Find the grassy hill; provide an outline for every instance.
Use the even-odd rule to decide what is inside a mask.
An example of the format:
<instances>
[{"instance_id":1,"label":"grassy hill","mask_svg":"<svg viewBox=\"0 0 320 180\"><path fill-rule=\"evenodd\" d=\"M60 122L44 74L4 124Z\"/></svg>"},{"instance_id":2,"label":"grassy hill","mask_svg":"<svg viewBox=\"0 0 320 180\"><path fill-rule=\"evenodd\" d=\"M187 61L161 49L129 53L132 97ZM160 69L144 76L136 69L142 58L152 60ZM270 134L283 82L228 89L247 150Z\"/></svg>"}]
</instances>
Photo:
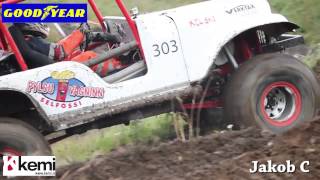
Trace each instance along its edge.
<instances>
[{"instance_id":1,"label":"grassy hill","mask_svg":"<svg viewBox=\"0 0 320 180\"><path fill-rule=\"evenodd\" d=\"M274 10L284 15L290 20L300 25L301 29L299 30L304 36L307 42L313 49L312 54L306 57L305 62L309 67L315 67L320 61L320 37L318 34L320 27L320 5L319 0L292 0L288 1L280 0L269 0Z\"/></svg>"},{"instance_id":2,"label":"grassy hill","mask_svg":"<svg viewBox=\"0 0 320 180\"><path fill-rule=\"evenodd\" d=\"M288 1L280 0L268 0L271 4L275 11L279 12L284 15L290 20L297 23L297 24L301 26L301 27L300 31L304 34L306 39L308 43L312 44L319 43L320 41L320 37L318 34L320 27L320 5L319 0L292 0Z\"/></svg>"}]
</instances>

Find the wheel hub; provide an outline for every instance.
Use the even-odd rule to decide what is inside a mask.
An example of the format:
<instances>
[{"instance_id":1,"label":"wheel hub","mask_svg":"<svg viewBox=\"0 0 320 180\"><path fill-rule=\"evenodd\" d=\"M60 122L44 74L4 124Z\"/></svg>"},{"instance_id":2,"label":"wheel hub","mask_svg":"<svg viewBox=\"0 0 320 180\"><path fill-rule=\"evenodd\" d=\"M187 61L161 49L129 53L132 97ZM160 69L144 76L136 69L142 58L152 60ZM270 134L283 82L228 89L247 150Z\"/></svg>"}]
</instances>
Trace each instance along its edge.
<instances>
[{"instance_id":1,"label":"wheel hub","mask_svg":"<svg viewBox=\"0 0 320 180\"><path fill-rule=\"evenodd\" d=\"M264 104L265 110L268 115L271 119L276 119L280 117L281 117L285 110L287 105L287 98L285 92L281 89L279 88L275 88L271 90L267 96L264 101Z\"/></svg>"},{"instance_id":2,"label":"wheel hub","mask_svg":"<svg viewBox=\"0 0 320 180\"><path fill-rule=\"evenodd\" d=\"M265 88L262 94L260 101L260 107L262 114L264 120L272 125L282 127L291 125L299 116L301 112L302 102L302 98L300 92L296 86L288 82L274 82Z\"/></svg>"}]
</instances>

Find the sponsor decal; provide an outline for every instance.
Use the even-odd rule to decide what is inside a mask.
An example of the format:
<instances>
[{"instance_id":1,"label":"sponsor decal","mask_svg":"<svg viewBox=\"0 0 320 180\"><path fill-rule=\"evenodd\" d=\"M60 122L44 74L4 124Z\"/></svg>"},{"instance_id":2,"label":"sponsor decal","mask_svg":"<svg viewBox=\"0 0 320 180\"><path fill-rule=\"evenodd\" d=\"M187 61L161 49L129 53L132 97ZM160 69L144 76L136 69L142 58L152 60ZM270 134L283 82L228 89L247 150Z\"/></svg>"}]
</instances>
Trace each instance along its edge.
<instances>
[{"instance_id":1,"label":"sponsor decal","mask_svg":"<svg viewBox=\"0 0 320 180\"><path fill-rule=\"evenodd\" d=\"M80 100L83 98L100 98L98 99L104 98L105 93L104 88L94 87L87 87L83 82L76 78L75 79L76 74L74 72L66 70L61 72L56 71L52 72L50 77L48 77L41 81L29 81L27 87L27 92L30 93L41 94L44 96L40 100L40 102L48 106L59 108L73 108L80 107L82 104Z\"/></svg>"},{"instance_id":2,"label":"sponsor decal","mask_svg":"<svg viewBox=\"0 0 320 180\"><path fill-rule=\"evenodd\" d=\"M87 22L87 4L66 4L2 4L2 21L6 23L54 23L52 22L63 23L77 22L79 23L83 22Z\"/></svg>"},{"instance_id":3,"label":"sponsor decal","mask_svg":"<svg viewBox=\"0 0 320 180\"><path fill-rule=\"evenodd\" d=\"M212 24L216 22L216 20L214 16L209 16L205 17L192 19L193 20L189 21L189 25L192 27L198 27L200 26Z\"/></svg>"},{"instance_id":4,"label":"sponsor decal","mask_svg":"<svg viewBox=\"0 0 320 180\"><path fill-rule=\"evenodd\" d=\"M56 176L56 171L55 156L3 156L3 176L10 177L15 176L13 177L24 176Z\"/></svg>"},{"instance_id":5,"label":"sponsor decal","mask_svg":"<svg viewBox=\"0 0 320 180\"><path fill-rule=\"evenodd\" d=\"M243 14L241 13L245 14L256 9L254 5L252 4L247 4L245 5L239 5L235 7L225 11L227 12L225 13L232 14Z\"/></svg>"}]
</instances>

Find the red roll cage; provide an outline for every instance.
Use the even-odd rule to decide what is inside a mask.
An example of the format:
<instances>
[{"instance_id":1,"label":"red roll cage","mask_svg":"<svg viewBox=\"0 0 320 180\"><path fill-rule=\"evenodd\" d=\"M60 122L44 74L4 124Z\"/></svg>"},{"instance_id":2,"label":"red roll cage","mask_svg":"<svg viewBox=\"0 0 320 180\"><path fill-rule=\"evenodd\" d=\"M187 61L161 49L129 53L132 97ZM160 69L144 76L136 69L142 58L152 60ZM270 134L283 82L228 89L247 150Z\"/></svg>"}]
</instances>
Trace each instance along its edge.
<instances>
[{"instance_id":1,"label":"red roll cage","mask_svg":"<svg viewBox=\"0 0 320 180\"><path fill-rule=\"evenodd\" d=\"M9 46L16 57L18 63L22 71L28 70L27 64L26 63L19 50L6 25L2 22L2 18L0 16L0 48L4 50L9 50ZM129 13L122 0L115 0L124 17L125 17L128 24L140 49L141 52L143 52L141 46L140 39L136 25L134 21L131 17ZM93 0L88 0L88 2L96 16L100 24L103 31L106 31L107 28L105 22L104 24L104 20L103 16L97 7L95 1ZM0 2L0 9L2 9L2 4L13 4L21 2L26 0L7 0Z\"/></svg>"}]
</instances>

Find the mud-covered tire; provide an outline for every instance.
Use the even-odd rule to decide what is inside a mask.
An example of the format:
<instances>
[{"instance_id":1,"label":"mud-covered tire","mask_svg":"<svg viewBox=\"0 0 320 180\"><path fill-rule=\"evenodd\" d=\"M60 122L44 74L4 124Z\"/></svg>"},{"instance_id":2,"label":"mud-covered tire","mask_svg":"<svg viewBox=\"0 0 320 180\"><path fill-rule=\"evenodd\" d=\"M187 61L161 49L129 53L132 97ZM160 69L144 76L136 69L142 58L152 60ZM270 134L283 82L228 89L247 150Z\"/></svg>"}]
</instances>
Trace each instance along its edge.
<instances>
[{"instance_id":1,"label":"mud-covered tire","mask_svg":"<svg viewBox=\"0 0 320 180\"><path fill-rule=\"evenodd\" d=\"M48 143L44 138L42 134L41 134L34 128L28 124L22 121L16 119L10 118L0 118L0 154L22 155L29 156L43 156L52 154L51 149Z\"/></svg>"},{"instance_id":2,"label":"mud-covered tire","mask_svg":"<svg viewBox=\"0 0 320 180\"><path fill-rule=\"evenodd\" d=\"M254 125L270 131L274 133L281 133L290 129L300 123L307 120L312 120L317 114L319 102L319 97L320 90L318 82L313 72L302 63L291 56L283 54L277 53L275 54L267 54L258 56L244 63L233 75L226 88L224 100L225 107L224 118L227 122L232 123L240 128Z\"/></svg>"}]
</instances>

